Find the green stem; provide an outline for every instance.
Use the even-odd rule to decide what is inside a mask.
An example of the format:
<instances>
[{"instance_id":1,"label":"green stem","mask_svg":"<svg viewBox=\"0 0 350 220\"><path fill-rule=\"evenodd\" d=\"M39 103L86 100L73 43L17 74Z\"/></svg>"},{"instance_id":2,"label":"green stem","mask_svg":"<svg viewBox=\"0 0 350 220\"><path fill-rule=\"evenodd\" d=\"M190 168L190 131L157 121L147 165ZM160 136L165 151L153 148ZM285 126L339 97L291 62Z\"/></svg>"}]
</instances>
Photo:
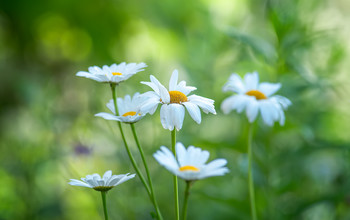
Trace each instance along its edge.
<instances>
[{"instance_id":1,"label":"green stem","mask_svg":"<svg viewBox=\"0 0 350 220\"><path fill-rule=\"evenodd\" d=\"M191 188L192 181L186 181L186 187L184 197L183 212L183 220L186 220L187 218L187 212L188 204L188 200L190 193L190 186Z\"/></svg>"},{"instance_id":2,"label":"green stem","mask_svg":"<svg viewBox=\"0 0 350 220\"><path fill-rule=\"evenodd\" d=\"M139 169L132 155L126 140L121 124L122 123L118 121L118 125L122 138L123 141L127 152L131 162L136 172L144 186L150 198L152 197L149 187ZM112 93L114 104L115 110L115 114L118 115L117 101L116 98L116 91L115 89L116 85L114 84L110 84L111 86Z\"/></svg>"},{"instance_id":3,"label":"green stem","mask_svg":"<svg viewBox=\"0 0 350 220\"><path fill-rule=\"evenodd\" d=\"M153 203L155 209L157 213L158 219L161 220L163 219L158 206L153 188L152 180L151 179L149 170L144 154L139 142L136 132L134 124L130 124L133 135L137 146L139 151L144 165L148 180L150 189L152 195L151 199Z\"/></svg>"},{"instance_id":4,"label":"green stem","mask_svg":"<svg viewBox=\"0 0 350 220\"><path fill-rule=\"evenodd\" d=\"M253 128L253 124L250 123L249 125L248 140L248 173L249 191L250 198L251 212L252 218L253 220L257 220L257 216L256 209L255 200L254 185L252 171L252 159L253 161L252 154L252 138Z\"/></svg>"},{"instance_id":5,"label":"green stem","mask_svg":"<svg viewBox=\"0 0 350 220\"><path fill-rule=\"evenodd\" d=\"M174 175L173 180L174 188L175 206L176 220L179 220L179 204L178 187L178 182L177 177L178 176ZM176 142L176 131L174 127L174 130L171 131L171 135L172 151L176 159L176 152L175 148Z\"/></svg>"},{"instance_id":6,"label":"green stem","mask_svg":"<svg viewBox=\"0 0 350 220\"><path fill-rule=\"evenodd\" d=\"M105 220L108 220L107 206L106 203L106 193L108 192L104 191L101 191L102 200L104 211Z\"/></svg>"}]
</instances>

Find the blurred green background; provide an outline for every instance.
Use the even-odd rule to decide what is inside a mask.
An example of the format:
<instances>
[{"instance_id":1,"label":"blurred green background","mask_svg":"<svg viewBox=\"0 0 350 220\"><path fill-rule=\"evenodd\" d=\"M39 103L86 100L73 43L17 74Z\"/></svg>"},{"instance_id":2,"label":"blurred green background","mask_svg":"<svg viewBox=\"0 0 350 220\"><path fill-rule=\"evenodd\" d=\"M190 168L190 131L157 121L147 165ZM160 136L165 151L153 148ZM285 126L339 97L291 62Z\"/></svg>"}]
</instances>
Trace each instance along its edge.
<instances>
[{"instance_id":1,"label":"blurred green background","mask_svg":"<svg viewBox=\"0 0 350 220\"><path fill-rule=\"evenodd\" d=\"M107 111L105 105L111 97L109 86L75 76L76 72L86 70L90 66L125 62L144 62L149 65L145 70L118 86L118 96L149 91L148 86L140 85L139 81L148 81L151 73L167 86L173 68L179 69L181 79L198 88L196 94L216 100L217 116L203 114L202 125L197 125L186 112L184 127L178 135L178 140L187 145L194 145L210 151L210 160L220 157L227 158L230 172L227 176L209 178L195 183L190 199L188 219L250 219L247 180L246 138L247 124L245 115L234 113L224 116L220 109L221 101L230 95L222 93L221 89L231 73L236 72L242 75L257 70L262 81L281 82L283 86L279 93L289 98L294 103L286 112L286 124L283 128L277 124L271 128L264 125L260 118L256 124L254 138L254 174L259 219L270 220L290 219L317 220L350 219L350 122L349 99L350 4L349 0L168 0L130 1L90 0L83 1L5 0L0 2L0 122L0 219L93 219L103 219L100 194L86 188L67 185L69 178L78 178L97 172L101 174L110 168L115 173L134 172L130 164L115 123L94 117L95 113ZM170 132L160 126L159 111L153 116L149 116L135 125L149 162L157 196L165 219L174 219L171 175L154 160L152 155L161 145L170 146ZM139 179L135 178L109 192L108 203L111 219L151 219L150 213L153 209ZM129 127L125 126L131 147L136 151ZM184 186L180 180L180 200Z\"/></svg>"}]
</instances>

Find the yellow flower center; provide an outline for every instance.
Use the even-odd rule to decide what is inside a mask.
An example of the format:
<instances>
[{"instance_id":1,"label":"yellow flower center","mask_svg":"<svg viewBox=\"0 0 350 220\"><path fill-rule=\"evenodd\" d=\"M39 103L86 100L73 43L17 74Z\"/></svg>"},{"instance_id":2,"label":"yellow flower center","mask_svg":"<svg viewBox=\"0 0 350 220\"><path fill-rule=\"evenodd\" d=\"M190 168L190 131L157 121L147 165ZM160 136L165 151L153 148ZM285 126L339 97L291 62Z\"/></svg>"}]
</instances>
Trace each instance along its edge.
<instances>
[{"instance_id":1,"label":"yellow flower center","mask_svg":"<svg viewBox=\"0 0 350 220\"><path fill-rule=\"evenodd\" d=\"M251 90L247 92L246 91L246 95L253 96L258 100L267 99L267 97L261 92L257 90Z\"/></svg>"},{"instance_id":2,"label":"yellow flower center","mask_svg":"<svg viewBox=\"0 0 350 220\"><path fill-rule=\"evenodd\" d=\"M184 102L187 102L188 101L187 96L183 93L179 91L169 91L170 99L170 103L176 103L180 104Z\"/></svg>"},{"instance_id":3,"label":"yellow flower center","mask_svg":"<svg viewBox=\"0 0 350 220\"><path fill-rule=\"evenodd\" d=\"M136 115L136 112L134 111L130 111L125 113L121 116L125 117L128 116L132 116Z\"/></svg>"},{"instance_id":4,"label":"yellow flower center","mask_svg":"<svg viewBox=\"0 0 350 220\"><path fill-rule=\"evenodd\" d=\"M122 73L116 72L112 72L112 75L124 75Z\"/></svg>"},{"instance_id":5,"label":"yellow flower center","mask_svg":"<svg viewBox=\"0 0 350 220\"><path fill-rule=\"evenodd\" d=\"M179 168L179 171L193 171L197 172L200 171L198 168L190 165L185 165L187 166L183 166Z\"/></svg>"}]
</instances>

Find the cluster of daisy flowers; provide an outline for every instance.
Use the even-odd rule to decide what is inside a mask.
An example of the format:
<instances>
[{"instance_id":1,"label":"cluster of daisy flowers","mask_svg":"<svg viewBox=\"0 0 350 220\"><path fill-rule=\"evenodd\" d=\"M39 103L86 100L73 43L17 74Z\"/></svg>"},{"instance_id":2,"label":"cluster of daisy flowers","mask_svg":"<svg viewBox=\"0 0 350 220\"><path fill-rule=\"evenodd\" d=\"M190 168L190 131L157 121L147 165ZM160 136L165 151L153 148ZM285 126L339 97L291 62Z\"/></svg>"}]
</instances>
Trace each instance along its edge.
<instances>
[{"instance_id":1,"label":"cluster of daisy flowers","mask_svg":"<svg viewBox=\"0 0 350 220\"><path fill-rule=\"evenodd\" d=\"M122 98L116 97L116 86L125 81L135 74L144 70L148 66L144 63L122 63L104 67L93 66L88 68L88 72L80 71L76 75L94 80L98 82L109 84L112 89L112 99L106 104L110 112L99 112L95 116L108 120L116 121L119 126L120 132L130 159L138 176L145 187L157 213L157 219L162 219L156 199L146 160L136 134L134 124L144 118L147 114L153 115L160 104L160 121L164 129L171 131L172 135L172 151L163 145L153 156L158 163L174 175L175 198L177 198L177 181L176 177L183 179L187 184L186 192L194 181L214 176L222 176L229 172L226 159L216 159L207 164L210 153L197 147L191 146L187 148L180 142L176 142L176 132L182 130L186 110L192 119L199 125L202 120L201 112L215 114L214 100L190 93L196 90L196 87L188 86L185 81L179 81L179 74L177 70L173 71L169 82L168 89L151 74L149 82L141 81L144 85L149 86L152 90L141 94L137 92L132 95L127 95ZM286 98L275 94L282 86L278 83L259 83L259 76L257 72L246 74L243 79L237 74L232 74L223 88L224 92L228 91L236 93L223 101L221 108L226 115L235 109L239 114L245 111L250 123L254 122L260 113L265 124L272 126L277 120L282 126L285 121L284 111L292 103ZM105 195L107 191L122 183L135 177L135 174L125 174L115 175L109 170L102 177L98 174L88 175L80 180L72 179L69 184L76 186L91 188L102 193L102 196L106 220L108 218ZM121 123L130 125L133 131L134 137L140 153L147 176L147 181L143 176L129 149ZM175 203L176 217L178 219L179 208L177 199ZM185 194L186 205L189 192ZM187 207L184 211L184 220L186 217Z\"/></svg>"}]
</instances>

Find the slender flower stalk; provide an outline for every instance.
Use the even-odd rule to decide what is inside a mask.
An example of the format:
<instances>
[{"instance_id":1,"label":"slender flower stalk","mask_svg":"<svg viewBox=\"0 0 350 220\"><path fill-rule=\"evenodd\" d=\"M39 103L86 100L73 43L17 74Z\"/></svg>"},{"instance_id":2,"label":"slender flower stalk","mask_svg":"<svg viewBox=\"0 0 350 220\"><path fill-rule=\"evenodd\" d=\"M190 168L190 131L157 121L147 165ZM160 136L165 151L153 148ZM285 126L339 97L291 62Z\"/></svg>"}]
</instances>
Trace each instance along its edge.
<instances>
[{"instance_id":1,"label":"slender flower stalk","mask_svg":"<svg viewBox=\"0 0 350 220\"><path fill-rule=\"evenodd\" d=\"M106 201L106 193L108 192L104 191L101 191L102 200L104 211L105 220L108 220L108 215Z\"/></svg>"},{"instance_id":2,"label":"slender flower stalk","mask_svg":"<svg viewBox=\"0 0 350 220\"><path fill-rule=\"evenodd\" d=\"M248 139L247 143L248 153L248 173L249 191L250 198L251 212L252 218L253 220L257 220L257 215L256 210L255 199L254 184L252 170L252 160L253 162L252 153L252 142L253 124L251 123L249 123Z\"/></svg>"},{"instance_id":3,"label":"slender flower stalk","mask_svg":"<svg viewBox=\"0 0 350 220\"><path fill-rule=\"evenodd\" d=\"M190 193L190 188L193 182L194 181L186 181L186 187L184 195L183 211L183 220L186 220L187 218L187 212L188 204L188 200Z\"/></svg>"},{"instance_id":4,"label":"slender flower stalk","mask_svg":"<svg viewBox=\"0 0 350 220\"><path fill-rule=\"evenodd\" d=\"M145 180L136 163L132 155L126 140L120 121L116 121L118 122L118 126L124 143L126 149L129 157L134 168L144 186L150 198L152 198L151 192L149 187ZM114 99L114 104L116 115L118 114L118 109L116 100L116 85L111 83L110 86L111 86L113 101Z\"/></svg>"},{"instance_id":5,"label":"slender flower stalk","mask_svg":"<svg viewBox=\"0 0 350 220\"><path fill-rule=\"evenodd\" d=\"M176 219L179 220L180 216L179 215L179 204L178 187L178 180L176 175L174 175L173 179L174 189L175 207ZM176 157L176 129L174 129L171 132L172 153L173 152L175 159Z\"/></svg>"},{"instance_id":6,"label":"slender flower stalk","mask_svg":"<svg viewBox=\"0 0 350 220\"><path fill-rule=\"evenodd\" d=\"M161 220L163 219L157 203L155 195L153 188L152 180L151 179L149 170L144 154L139 142L136 132L134 124L130 124L133 135L137 146L140 153L147 176L149 184L150 191L152 196L152 202L154 206L159 220Z\"/></svg>"}]
</instances>

